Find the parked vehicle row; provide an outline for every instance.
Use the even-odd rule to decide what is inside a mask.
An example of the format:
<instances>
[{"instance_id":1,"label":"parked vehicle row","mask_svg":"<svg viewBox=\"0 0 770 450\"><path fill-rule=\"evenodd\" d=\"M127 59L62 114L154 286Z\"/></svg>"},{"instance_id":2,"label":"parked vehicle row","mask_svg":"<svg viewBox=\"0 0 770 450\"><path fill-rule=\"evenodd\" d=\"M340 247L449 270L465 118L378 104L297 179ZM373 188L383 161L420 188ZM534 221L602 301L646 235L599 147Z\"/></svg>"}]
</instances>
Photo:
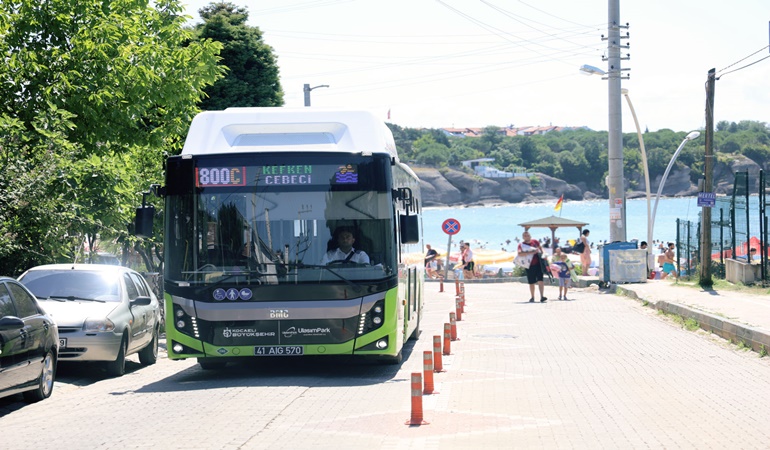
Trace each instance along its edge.
<instances>
[{"instance_id":1,"label":"parked vehicle row","mask_svg":"<svg viewBox=\"0 0 770 450\"><path fill-rule=\"evenodd\" d=\"M137 353L141 364L146 366L156 363L161 321L161 308L158 300L144 279L138 272L121 266L90 264L57 264L34 267L23 274L17 280L5 277L0 278L0 397L20 393L31 403L51 396L58 361L95 362L101 363L111 377L125 374L126 356Z\"/></svg>"}]
</instances>

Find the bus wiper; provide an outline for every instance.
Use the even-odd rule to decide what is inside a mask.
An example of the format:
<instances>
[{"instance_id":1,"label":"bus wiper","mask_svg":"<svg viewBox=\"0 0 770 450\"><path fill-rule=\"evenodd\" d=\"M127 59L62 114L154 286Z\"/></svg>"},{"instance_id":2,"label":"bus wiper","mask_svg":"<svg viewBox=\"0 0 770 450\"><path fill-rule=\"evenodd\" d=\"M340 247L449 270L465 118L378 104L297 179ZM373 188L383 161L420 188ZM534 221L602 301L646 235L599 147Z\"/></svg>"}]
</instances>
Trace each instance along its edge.
<instances>
[{"instance_id":1,"label":"bus wiper","mask_svg":"<svg viewBox=\"0 0 770 450\"><path fill-rule=\"evenodd\" d=\"M84 297L74 296L49 296L48 299L50 299L60 301L68 300L71 301L91 301L95 302L106 303L106 301L104 300L88 298Z\"/></svg>"},{"instance_id":2,"label":"bus wiper","mask_svg":"<svg viewBox=\"0 0 770 450\"><path fill-rule=\"evenodd\" d=\"M264 273L256 270L252 270L248 271L230 271L216 272L217 278L215 281L209 282L206 284L215 286L221 284L233 278L237 277L241 277L262 278L273 275ZM212 274L212 272L201 272L207 274Z\"/></svg>"}]
</instances>

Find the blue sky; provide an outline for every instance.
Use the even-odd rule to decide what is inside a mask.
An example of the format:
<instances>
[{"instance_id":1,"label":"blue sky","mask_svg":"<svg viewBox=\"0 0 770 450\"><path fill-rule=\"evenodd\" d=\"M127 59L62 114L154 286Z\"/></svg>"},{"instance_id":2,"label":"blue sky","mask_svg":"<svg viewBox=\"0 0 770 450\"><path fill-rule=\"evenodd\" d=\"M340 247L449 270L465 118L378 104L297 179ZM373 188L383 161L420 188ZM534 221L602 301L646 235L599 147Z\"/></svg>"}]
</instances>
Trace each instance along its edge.
<instances>
[{"instance_id":1,"label":"blue sky","mask_svg":"<svg viewBox=\"0 0 770 450\"><path fill-rule=\"evenodd\" d=\"M312 106L370 109L390 122L407 127L464 127L545 125L586 126L596 130L608 129L607 82L597 76L580 75L578 68L584 63L607 70L606 45L608 1L588 0L387 0L231 0L235 5L248 7L250 25L259 27L277 55L286 106L303 107L303 84L330 86L311 91ZM770 123L770 57L770 34L770 3L766 0L743 0L735 3L722 0L620 1L620 23L629 23L631 59L621 65L630 68L630 79L622 82L632 99L641 127L654 131L665 128L683 132L705 127L705 85L708 69L716 68L715 121L757 120ZM182 0L193 22L200 20L197 11L210 1ZM625 99L623 103L623 132L636 131Z\"/></svg>"}]
</instances>

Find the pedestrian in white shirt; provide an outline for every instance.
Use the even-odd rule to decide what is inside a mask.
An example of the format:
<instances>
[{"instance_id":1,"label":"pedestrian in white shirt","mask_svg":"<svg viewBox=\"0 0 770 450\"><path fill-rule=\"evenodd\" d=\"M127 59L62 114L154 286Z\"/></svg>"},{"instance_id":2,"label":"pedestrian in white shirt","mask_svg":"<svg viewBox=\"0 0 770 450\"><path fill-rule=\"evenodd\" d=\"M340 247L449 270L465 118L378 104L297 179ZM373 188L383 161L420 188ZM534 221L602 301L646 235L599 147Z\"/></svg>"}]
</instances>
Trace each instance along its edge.
<instances>
[{"instance_id":1,"label":"pedestrian in white shirt","mask_svg":"<svg viewBox=\"0 0 770 450\"><path fill-rule=\"evenodd\" d=\"M329 251L322 257L321 265L336 264L354 263L363 264L370 264L369 256L363 250L356 250L353 246L355 239L351 231L345 230L338 230L335 234L338 248Z\"/></svg>"}]
</instances>

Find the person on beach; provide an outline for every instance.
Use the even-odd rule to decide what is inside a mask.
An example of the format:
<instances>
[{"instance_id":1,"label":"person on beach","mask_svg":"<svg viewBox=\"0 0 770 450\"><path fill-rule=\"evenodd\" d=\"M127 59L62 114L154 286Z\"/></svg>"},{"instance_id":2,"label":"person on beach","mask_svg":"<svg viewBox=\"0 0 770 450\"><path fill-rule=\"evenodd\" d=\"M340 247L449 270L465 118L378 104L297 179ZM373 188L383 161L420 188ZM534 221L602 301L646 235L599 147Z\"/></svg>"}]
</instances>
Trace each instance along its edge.
<instances>
[{"instance_id":1,"label":"person on beach","mask_svg":"<svg viewBox=\"0 0 770 450\"><path fill-rule=\"evenodd\" d=\"M675 255L674 251L675 245L673 242L668 242L668 249L663 253L662 264L662 268L661 279L664 279L673 272L675 278L679 278L675 264Z\"/></svg>"},{"instance_id":2,"label":"person on beach","mask_svg":"<svg viewBox=\"0 0 770 450\"><path fill-rule=\"evenodd\" d=\"M440 275L438 272L438 252L432 248L430 244L426 244L427 251L424 259L426 272L429 278L433 279L437 279Z\"/></svg>"},{"instance_id":3,"label":"person on beach","mask_svg":"<svg viewBox=\"0 0 770 450\"><path fill-rule=\"evenodd\" d=\"M543 272L540 257L542 250L540 243L536 240L532 239L530 233L526 231L522 235L522 240L519 244L517 250L518 256L529 260L529 266L526 271L531 297L529 300L530 304L534 302L535 292L535 285L539 286L540 302L543 303L548 300L544 295L544 289Z\"/></svg>"},{"instance_id":4,"label":"person on beach","mask_svg":"<svg viewBox=\"0 0 770 450\"><path fill-rule=\"evenodd\" d=\"M465 246L462 252L462 256L463 268L464 276L469 279L473 279L474 277L475 264L473 260L473 253L470 248L470 244L465 242Z\"/></svg>"},{"instance_id":5,"label":"person on beach","mask_svg":"<svg viewBox=\"0 0 770 450\"><path fill-rule=\"evenodd\" d=\"M581 263L582 273L584 276L588 275L588 271L590 267L591 261L591 248L589 240L588 242L588 237L590 233L590 230L584 229L580 237L580 241L585 245L583 251L580 255L580 259Z\"/></svg>"}]
</instances>

